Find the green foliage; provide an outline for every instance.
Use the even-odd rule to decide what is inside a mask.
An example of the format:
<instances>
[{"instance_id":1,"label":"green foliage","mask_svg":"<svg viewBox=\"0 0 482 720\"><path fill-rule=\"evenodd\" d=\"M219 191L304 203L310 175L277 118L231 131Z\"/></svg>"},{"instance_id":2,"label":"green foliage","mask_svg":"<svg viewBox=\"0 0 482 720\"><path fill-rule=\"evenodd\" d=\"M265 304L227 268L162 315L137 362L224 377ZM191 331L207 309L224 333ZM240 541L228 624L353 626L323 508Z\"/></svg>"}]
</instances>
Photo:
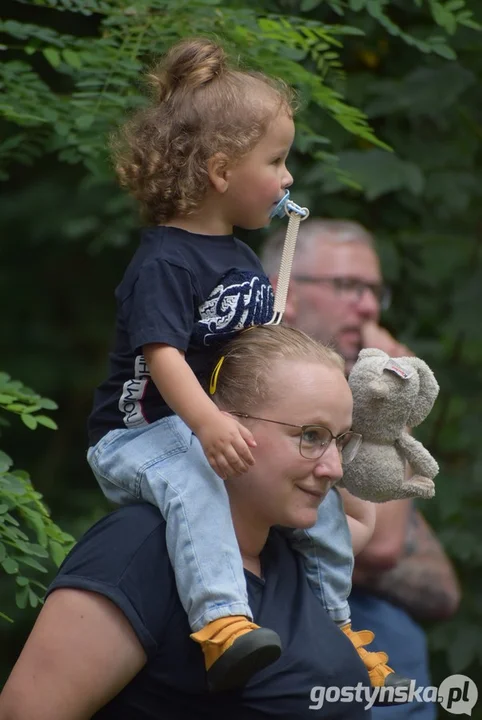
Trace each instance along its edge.
<instances>
[{"instance_id":1,"label":"green foliage","mask_svg":"<svg viewBox=\"0 0 482 720\"><path fill-rule=\"evenodd\" d=\"M106 174L105 137L125 111L144 102L139 87L139 74L154 52L159 54L178 39L187 35L221 36L228 49L242 53L244 60L254 67L277 73L348 130L373 143L382 145L369 129L364 113L343 101L343 96L335 87L340 71L339 52L343 35L362 32L349 27L311 21L222 4L216 0L150 0L127 6L121 2L90 2L88 9L102 15L100 33L94 37L78 37L35 24L8 20L0 22L0 31L8 38L6 48L20 51L0 66L0 83L5 91L0 111L5 119L18 127L0 147L5 169L12 161L31 162L43 152L56 152L63 161L71 163L83 162L91 172L102 177ZM74 12L87 12L76 3L36 2ZM59 78L49 84L44 79L49 74L47 64ZM313 128L306 126L307 132L315 135ZM303 60L309 60L309 68L302 65ZM54 86L68 89L57 90Z\"/></svg>"},{"instance_id":2,"label":"green foliage","mask_svg":"<svg viewBox=\"0 0 482 720\"><path fill-rule=\"evenodd\" d=\"M35 491L27 472L13 468L13 460L0 449L0 566L5 574L9 576L16 587L16 603L19 608L25 608L29 604L34 608L40 603L46 588L37 578L39 573L48 573L46 563L51 560L59 566L73 543L73 538L60 530L52 520L39 492ZM55 410L57 406L53 401L42 397L5 373L0 373L0 423L8 426L3 410L19 415L24 424L33 431L39 424L51 429L58 427L51 418L43 414L43 410ZM0 617L9 621L9 617L0 611ZM32 569L35 574L32 578Z\"/></svg>"}]
</instances>

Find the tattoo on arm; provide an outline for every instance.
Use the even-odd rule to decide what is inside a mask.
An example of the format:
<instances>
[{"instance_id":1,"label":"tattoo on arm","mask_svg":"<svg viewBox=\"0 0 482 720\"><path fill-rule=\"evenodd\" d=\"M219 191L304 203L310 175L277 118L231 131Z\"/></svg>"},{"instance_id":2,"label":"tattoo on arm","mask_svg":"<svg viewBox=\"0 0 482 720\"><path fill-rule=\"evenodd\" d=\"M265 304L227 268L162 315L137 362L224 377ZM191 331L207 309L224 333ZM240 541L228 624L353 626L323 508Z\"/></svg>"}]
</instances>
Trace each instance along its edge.
<instances>
[{"instance_id":1,"label":"tattoo on arm","mask_svg":"<svg viewBox=\"0 0 482 720\"><path fill-rule=\"evenodd\" d=\"M419 512L414 509L409 520L406 543L402 557L398 564L390 570L368 578L363 584L375 593L383 596L406 609L415 619L422 620L444 619L450 617L456 612L460 598L460 589L454 570L441 545Z\"/></svg>"}]
</instances>

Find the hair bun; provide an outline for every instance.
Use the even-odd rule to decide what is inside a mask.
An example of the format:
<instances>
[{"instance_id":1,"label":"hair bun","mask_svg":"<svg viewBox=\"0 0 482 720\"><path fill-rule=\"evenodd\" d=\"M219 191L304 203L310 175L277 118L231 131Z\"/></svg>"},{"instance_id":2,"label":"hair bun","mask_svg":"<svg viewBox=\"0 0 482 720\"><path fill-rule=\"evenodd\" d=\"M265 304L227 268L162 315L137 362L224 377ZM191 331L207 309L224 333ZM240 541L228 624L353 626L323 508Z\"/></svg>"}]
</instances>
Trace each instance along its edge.
<instances>
[{"instance_id":1,"label":"hair bun","mask_svg":"<svg viewBox=\"0 0 482 720\"><path fill-rule=\"evenodd\" d=\"M155 92L157 101L162 102L168 100L176 90L185 89L193 90L211 81L222 74L227 70L227 55L222 47L206 39L188 39L178 43L172 47L157 66L148 75L148 79Z\"/></svg>"}]
</instances>

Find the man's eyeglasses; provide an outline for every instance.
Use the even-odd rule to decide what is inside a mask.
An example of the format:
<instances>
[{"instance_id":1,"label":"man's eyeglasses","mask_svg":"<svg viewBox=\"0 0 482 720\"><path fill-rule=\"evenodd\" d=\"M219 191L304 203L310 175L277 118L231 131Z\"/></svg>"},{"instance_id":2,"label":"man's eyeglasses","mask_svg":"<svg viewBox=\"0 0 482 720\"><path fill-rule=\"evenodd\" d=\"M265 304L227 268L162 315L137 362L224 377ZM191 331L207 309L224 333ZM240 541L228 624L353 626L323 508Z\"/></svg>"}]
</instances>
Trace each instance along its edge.
<instances>
[{"instance_id":1,"label":"man's eyeglasses","mask_svg":"<svg viewBox=\"0 0 482 720\"><path fill-rule=\"evenodd\" d=\"M299 451L302 457L312 460L320 458L325 452L334 439L340 456L342 464L346 465L352 461L356 455L361 445L363 438L361 434L352 431L348 431L337 436L334 436L329 429L319 425L299 425L291 424L270 419L262 418L239 412L230 412L230 414L239 417L269 422L289 427L297 428L301 430L299 446Z\"/></svg>"},{"instance_id":2,"label":"man's eyeglasses","mask_svg":"<svg viewBox=\"0 0 482 720\"><path fill-rule=\"evenodd\" d=\"M306 275L294 275L292 279L298 282L303 283L319 284L326 283L331 284L334 290L337 294L346 298L350 297L359 302L366 290L370 291L379 303L382 310L386 310L390 306L391 300L391 292L389 287L382 283L369 283L359 279L351 277L318 277Z\"/></svg>"}]
</instances>

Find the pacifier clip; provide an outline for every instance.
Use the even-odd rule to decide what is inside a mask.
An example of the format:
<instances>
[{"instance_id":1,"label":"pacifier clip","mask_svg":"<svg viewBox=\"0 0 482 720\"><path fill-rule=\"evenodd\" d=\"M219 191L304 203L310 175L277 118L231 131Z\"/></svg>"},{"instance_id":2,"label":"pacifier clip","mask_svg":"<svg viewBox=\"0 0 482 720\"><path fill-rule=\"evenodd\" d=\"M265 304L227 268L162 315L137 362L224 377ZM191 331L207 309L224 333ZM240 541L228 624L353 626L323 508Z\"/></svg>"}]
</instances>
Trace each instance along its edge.
<instances>
[{"instance_id":1,"label":"pacifier clip","mask_svg":"<svg viewBox=\"0 0 482 720\"><path fill-rule=\"evenodd\" d=\"M271 217L283 217L288 214L289 219L283 249L278 277L277 287L274 300L274 309L273 316L267 325L276 325L281 323L285 309L292 266L299 228L301 222L309 217L309 208L299 206L291 200L289 190L285 194L271 214Z\"/></svg>"}]
</instances>

